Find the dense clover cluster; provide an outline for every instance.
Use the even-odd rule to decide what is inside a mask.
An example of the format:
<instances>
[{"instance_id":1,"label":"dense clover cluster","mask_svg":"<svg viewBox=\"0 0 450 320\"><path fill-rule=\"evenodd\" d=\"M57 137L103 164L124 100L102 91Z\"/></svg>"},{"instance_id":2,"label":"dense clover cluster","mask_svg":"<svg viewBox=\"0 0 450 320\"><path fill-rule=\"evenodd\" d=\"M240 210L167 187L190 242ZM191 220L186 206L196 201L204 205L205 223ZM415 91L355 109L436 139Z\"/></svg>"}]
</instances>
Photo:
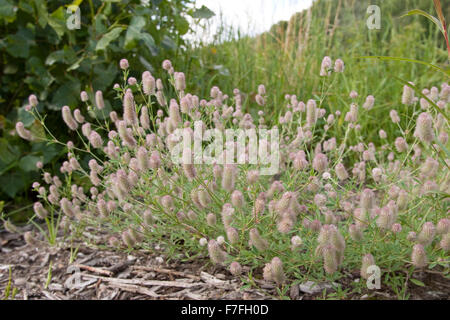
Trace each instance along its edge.
<instances>
[{"instance_id":1,"label":"dense clover cluster","mask_svg":"<svg viewBox=\"0 0 450 320\"><path fill-rule=\"evenodd\" d=\"M203 252L208 254L212 263L225 266L236 276L255 269L262 270L264 279L280 285L300 274L309 274L317 278L335 275L341 271L359 269L362 278L368 278L367 268L374 264L389 272L412 265L417 268L440 265L448 268L450 245L450 223L447 210L450 190L447 113L450 100L450 86L446 83L422 92L427 99L415 97L415 92L408 84L403 88L402 103L414 109L413 130L400 127L401 117L394 108L389 115L402 134L391 137L380 127L378 137L366 137L361 119L375 106L375 98L369 94L358 106L358 92L348 94L351 101L347 111L329 110L315 100L299 101L296 95L286 95L287 107L277 121L265 118L264 110L270 100L265 87L259 85L255 99L259 109L256 116L244 112L243 94L236 88L230 98L217 87L211 89L210 100L205 100L186 92L186 81L183 73L175 71L170 61L164 61L163 65L173 89L169 90L161 79L155 79L150 72L143 72L141 81L127 76L129 65L125 59L119 62L127 80L113 87L123 104L123 113L110 112L110 121L102 122L68 106L62 107L62 117L70 130L79 132L85 139L84 147L77 148L72 142L65 143L69 155L60 170L65 180L43 171L44 184L37 182L32 186L42 200L34 205L36 218L43 219L73 236L79 235L81 229L88 228L110 236L107 245L118 249L151 248L161 245L170 252L173 247L193 253ZM280 132L280 163L278 172L270 176L260 175L257 164L176 164L171 161L171 152L180 140L174 133L177 128L188 128L193 133L194 122L200 121L204 129L213 128L223 131L230 128L269 128L268 124L277 126ZM325 78L344 72L344 61L324 57L320 74ZM100 90L92 104L84 91L81 98L89 110L105 108ZM35 136L19 122L15 129L24 140L43 139ZM40 121L44 118L33 108L37 104L36 96L31 95L29 111ZM39 241L37 235L29 232L24 235L28 243ZM90 182L79 186L73 182L88 177ZM345 134L334 134L336 126L345 127ZM350 136L359 143L349 145ZM9 221L7 229L17 231ZM383 142L377 146L370 139ZM177 95L170 99L169 92Z\"/></svg>"}]
</instances>

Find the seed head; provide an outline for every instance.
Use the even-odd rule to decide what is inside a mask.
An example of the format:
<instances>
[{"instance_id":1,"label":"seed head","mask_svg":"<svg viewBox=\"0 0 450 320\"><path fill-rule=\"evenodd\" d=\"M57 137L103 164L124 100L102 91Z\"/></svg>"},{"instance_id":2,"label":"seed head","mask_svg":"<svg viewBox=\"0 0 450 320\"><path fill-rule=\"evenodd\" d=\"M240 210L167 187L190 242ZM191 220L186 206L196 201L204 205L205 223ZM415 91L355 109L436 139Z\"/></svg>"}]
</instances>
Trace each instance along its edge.
<instances>
[{"instance_id":1,"label":"seed head","mask_svg":"<svg viewBox=\"0 0 450 320\"><path fill-rule=\"evenodd\" d=\"M440 246L445 252L449 252L450 250L450 233L447 233L443 235L441 240L440 242Z\"/></svg>"},{"instance_id":2,"label":"seed head","mask_svg":"<svg viewBox=\"0 0 450 320\"><path fill-rule=\"evenodd\" d=\"M370 189L367 188L362 191L361 196L360 204L362 209L367 210L369 210L373 208L375 201L375 196L374 192Z\"/></svg>"},{"instance_id":3,"label":"seed head","mask_svg":"<svg viewBox=\"0 0 450 320\"><path fill-rule=\"evenodd\" d=\"M177 72L174 74L175 82L175 86L176 90L180 91L184 91L186 89L185 74L182 72Z\"/></svg>"},{"instance_id":4,"label":"seed head","mask_svg":"<svg viewBox=\"0 0 450 320\"><path fill-rule=\"evenodd\" d=\"M390 116L393 123L399 123L400 121L400 119L396 110L391 110L390 112Z\"/></svg>"},{"instance_id":5,"label":"seed head","mask_svg":"<svg viewBox=\"0 0 450 320\"><path fill-rule=\"evenodd\" d=\"M223 264L227 258L227 253L223 251L219 244L218 244L216 240L211 239L208 243L208 250L211 261L215 264Z\"/></svg>"},{"instance_id":6,"label":"seed head","mask_svg":"<svg viewBox=\"0 0 450 320\"><path fill-rule=\"evenodd\" d=\"M420 268L426 267L428 263L428 259L423 245L421 244L415 244L413 248L411 257L412 263L415 267Z\"/></svg>"},{"instance_id":7,"label":"seed head","mask_svg":"<svg viewBox=\"0 0 450 320\"><path fill-rule=\"evenodd\" d=\"M103 96L102 91L98 90L100 91L96 91L95 98L96 105L99 110L104 109L105 106Z\"/></svg>"},{"instance_id":8,"label":"seed head","mask_svg":"<svg viewBox=\"0 0 450 320\"><path fill-rule=\"evenodd\" d=\"M356 91L352 90L349 95L351 99L356 99L358 97L358 93Z\"/></svg>"},{"instance_id":9,"label":"seed head","mask_svg":"<svg viewBox=\"0 0 450 320\"><path fill-rule=\"evenodd\" d=\"M32 107L37 107L38 103L39 103L37 98L36 95L32 94L28 97L29 106L30 105Z\"/></svg>"},{"instance_id":10,"label":"seed head","mask_svg":"<svg viewBox=\"0 0 450 320\"><path fill-rule=\"evenodd\" d=\"M334 67L334 71L338 73L340 73L344 72L345 66L343 60L339 59L338 58L335 62Z\"/></svg>"},{"instance_id":11,"label":"seed head","mask_svg":"<svg viewBox=\"0 0 450 320\"><path fill-rule=\"evenodd\" d=\"M207 224L210 226L214 226L216 223L217 219L215 214L213 213L209 213L206 217Z\"/></svg>"},{"instance_id":12,"label":"seed head","mask_svg":"<svg viewBox=\"0 0 450 320\"><path fill-rule=\"evenodd\" d=\"M171 61L169 60L164 60L162 64L163 69L167 71L171 70L173 68L172 65Z\"/></svg>"},{"instance_id":13,"label":"seed head","mask_svg":"<svg viewBox=\"0 0 450 320\"><path fill-rule=\"evenodd\" d=\"M364 104L363 103L363 108L367 110L368 110L372 109L374 105L375 99L372 95L370 95L366 97L366 100Z\"/></svg>"},{"instance_id":14,"label":"seed head","mask_svg":"<svg viewBox=\"0 0 450 320\"><path fill-rule=\"evenodd\" d=\"M408 146L405 139L401 137L397 137L395 141L395 146L398 152L403 152L407 151L408 147Z\"/></svg>"},{"instance_id":15,"label":"seed head","mask_svg":"<svg viewBox=\"0 0 450 320\"><path fill-rule=\"evenodd\" d=\"M360 226L355 224L351 224L349 228L349 233L352 239L357 242L361 241L363 238L363 234L362 230Z\"/></svg>"},{"instance_id":16,"label":"seed head","mask_svg":"<svg viewBox=\"0 0 450 320\"><path fill-rule=\"evenodd\" d=\"M330 57L329 56L325 56L322 61L321 65L320 76L327 76L331 74L331 71L328 70L331 69L332 65L332 61Z\"/></svg>"},{"instance_id":17,"label":"seed head","mask_svg":"<svg viewBox=\"0 0 450 320\"><path fill-rule=\"evenodd\" d=\"M102 147L103 145L103 141L100 135L95 131L91 131L91 132L89 135L89 141L93 147L97 149Z\"/></svg>"},{"instance_id":18,"label":"seed head","mask_svg":"<svg viewBox=\"0 0 450 320\"><path fill-rule=\"evenodd\" d=\"M228 227L226 230L226 234L228 239L230 243L231 244L233 245L239 242L239 235L236 229L232 227Z\"/></svg>"},{"instance_id":19,"label":"seed head","mask_svg":"<svg viewBox=\"0 0 450 320\"><path fill-rule=\"evenodd\" d=\"M61 207L63 211L67 216L72 217L75 215L72 204L67 198L62 198L60 202Z\"/></svg>"},{"instance_id":20,"label":"seed head","mask_svg":"<svg viewBox=\"0 0 450 320\"><path fill-rule=\"evenodd\" d=\"M211 203L211 197L208 191L203 186L199 188L198 193L198 198L201 205L205 208Z\"/></svg>"},{"instance_id":21,"label":"seed head","mask_svg":"<svg viewBox=\"0 0 450 320\"><path fill-rule=\"evenodd\" d=\"M423 112L418 116L414 136L421 140L424 143L431 143L434 139L435 137L433 129L433 119L429 113L425 112Z\"/></svg>"},{"instance_id":22,"label":"seed head","mask_svg":"<svg viewBox=\"0 0 450 320\"><path fill-rule=\"evenodd\" d=\"M272 267L271 263L266 263L264 268L263 271L263 276L264 280L269 282L273 281L272 274Z\"/></svg>"},{"instance_id":23,"label":"seed head","mask_svg":"<svg viewBox=\"0 0 450 320\"><path fill-rule=\"evenodd\" d=\"M407 208L408 202L408 197L409 199L408 192L402 189L402 190L399 191L397 200L396 202L399 210L403 210Z\"/></svg>"},{"instance_id":24,"label":"seed head","mask_svg":"<svg viewBox=\"0 0 450 320\"><path fill-rule=\"evenodd\" d=\"M360 272L361 278L366 279L368 279L370 275L370 274L367 273L368 266L369 267L376 264L373 256L371 254L367 254L363 256L362 261L361 271Z\"/></svg>"},{"instance_id":25,"label":"seed head","mask_svg":"<svg viewBox=\"0 0 450 320\"><path fill-rule=\"evenodd\" d=\"M416 232L410 231L407 236L407 240L412 242L416 241L417 237L417 236Z\"/></svg>"},{"instance_id":26,"label":"seed head","mask_svg":"<svg viewBox=\"0 0 450 320\"><path fill-rule=\"evenodd\" d=\"M279 285L283 284L286 279L283 268L283 265L281 259L277 257L274 257L271 262L271 270L272 276L271 278Z\"/></svg>"},{"instance_id":27,"label":"seed head","mask_svg":"<svg viewBox=\"0 0 450 320\"><path fill-rule=\"evenodd\" d=\"M121 59L119 63L120 68L123 70L125 70L129 68L129 64L127 59Z\"/></svg>"},{"instance_id":28,"label":"seed head","mask_svg":"<svg viewBox=\"0 0 450 320\"><path fill-rule=\"evenodd\" d=\"M74 117L77 122L81 124L83 124L85 121L85 119L81 113L82 112L78 109L75 109L74 112Z\"/></svg>"},{"instance_id":29,"label":"seed head","mask_svg":"<svg viewBox=\"0 0 450 320\"><path fill-rule=\"evenodd\" d=\"M235 206L237 208L242 208L244 205L244 198L242 192L238 190L234 190L231 196L231 201L234 207Z\"/></svg>"},{"instance_id":30,"label":"seed head","mask_svg":"<svg viewBox=\"0 0 450 320\"><path fill-rule=\"evenodd\" d=\"M450 219L446 218L442 218L438 223L436 227L436 231L438 235L443 235L450 232Z\"/></svg>"},{"instance_id":31,"label":"seed head","mask_svg":"<svg viewBox=\"0 0 450 320\"><path fill-rule=\"evenodd\" d=\"M322 153L317 153L314 158L313 161L313 165L312 165L315 170L319 172L322 172L326 170L328 166L328 159L326 155Z\"/></svg>"},{"instance_id":32,"label":"seed head","mask_svg":"<svg viewBox=\"0 0 450 320\"><path fill-rule=\"evenodd\" d=\"M387 207L383 207L377 219L376 223L379 228L385 230L389 230L391 227L393 223L392 222L393 219L392 214L390 211Z\"/></svg>"},{"instance_id":33,"label":"seed head","mask_svg":"<svg viewBox=\"0 0 450 320\"><path fill-rule=\"evenodd\" d=\"M293 251L299 248L303 245L303 240L298 236L293 236L291 239L291 248Z\"/></svg>"},{"instance_id":34,"label":"seed head","mask_svg":"<svg viewBox=\"0 0 450 320\"><path fill-rule=\"evenodd\" d=\"M24 233L24 239L27 244L31 246L32 246L36 245L37 241L37 240L34 235L32 231L28 231Z\"/></svg>"},{"instance_id":35,"label":"seed head","mask_svg":"<svg viewBox=\"0 0 450 320\"><path fill-rule=\"evenodd\" d=\"M391 231L394 233L400 233L402 231L402 227L401 224L397 223L394 223L391 228Z\"/></svg>"},{"instance_id":36,"label":"seed head","mask_svg":"<svg viewBox=\"0 0 450 320\"><path fill-rule=\"evenodd\" d=\"M126 124L130 126L136 126L138 125L138 121L137 117L136 110L133 93L132 93L131 89L127 89L123 99L123 116Z\"/></svg>"},{"instance_id":37,"label":"seed head","mask_svg":"<svg viewBox=\"0 0 450 320\"><path fill-rule=\"evenodd\" d=\"M127 128L126 121L122 120L117 122L118 130L119 135L122 141L127 145L131 147L135 147L136 145L136 141L133 136L128 130Z\"/></svg>"},{"instance_id":38,"label":"seed head","mask_svg":"<svg viewBox=\"0 0 450 320\"><path fill-rule=\"evenodd\" d=\"M239 276L242 272L242 268L241 266L238 262L234 261L230 264L229 270L231 274L235 276Z\"/></svg>"},{"instance_id":39,"label":"seed head","mask_svg":"<svg viewBox=\"0 0 450 320\"><path fill-rule=\"evenodd\" d=\"M135 243L136 245L136 240L132 235L129 230L122 232L122 240L127 247L130 248L134 247Z\"/></svg>"},{"instance_id":40,"label":"seed head","mask_svg":"<svg viewBox=\"0 0 450 320\"><path fill-rule=\"evenodd\" d=\"M279 232L285 234L289 233L292 229L294 225L294 222L290 214L285 214L280 220L277 224L277 228Z\"/></svg>"},{"instance_id":41,"label":"seed head","mask_svg":"<svg viewBox=\"0 0 450 320\"><path fill-rule=\"evenodd\" d=\"M414 90L410 87L408 85L404 85L403 89L402 100L402 104L407 105L412 105L414 102ZM410 84L412 84L411 81Z\"/></svg>"},{"instance_id":42,"label":"seed head","mask_svg":"<svg viewBox=\"0 0 450 320\"><path fill-rule=\"evenodd\" d=\"M231 192L234 190L236 175L236 166L232 164L226 164L223 169L222 188L225 190Z\"/></svg>"},{"instance_id":43,"label":"seed head","mask_svg":"<svg viewBox=\"0 0 450 320\"><path fill-rule=\"evenodd\" d=\"M269 246L267 240L263 239L256 228L252 228L254 229L251 229L249 234L251 243L257 249L260 251L265 251Z\"/></svg>"},{"instance_id":44,"label":"seed head","mask_svg":"<svg viewBox=\"0 0 450 320\"><path fill-rule=\"evenodd\" d=\"M317 120L317 116L316 105L316 101L311 99L307 101L306 108L306 120L307 126L308 128L312 128L315 124Z\"/></svg>"},{"instance_id":45,"label":"seed head","mask_svg":"<svg viewBox=\"0 0 450 320\"><path fill-rule=\"evenodd\" d=\"M321 250L322 252L324 264L324 268L327 274L332 274L336 272L338 268L338 264L336 254L336 249L333 245L329 244L325 244Z\"/></svg>"},{"instance_id":46,"label":"seed head","mask_svg":"<svg viewBox=\"0 0 450 320\"><path fill-rule=\"evenodd\" d=\"M424 246L430 245L434 238L436 233L436 229L433 223L431 222L426 222L423 226L421 232L419 233L417 241Z\"/></svg>"},{"instance_id":47,"label":"seed head","mask_svg":"<svg viewBox=\"0 0 450 320\"><path fill-rule=\"evenodd\" d=\"M24 124L21 122L17 122L16 125L16 131L21 138L25 140L29 140L29 141L33 140L33 138L31 133L29 130L25 129Z\"/></svg>"},{"instance_id":48,"label":"seed head","mask_svg":"<svg viewBox=\"0 0 450 320\"><path fill-rule=\"evenodd\" d=\"M47 217L48 213L48 211L43 207L42 203L38 202L35 202L33 208L36 215L37 216L41 219L45 219Z\"/></svg>"}]
</instances>

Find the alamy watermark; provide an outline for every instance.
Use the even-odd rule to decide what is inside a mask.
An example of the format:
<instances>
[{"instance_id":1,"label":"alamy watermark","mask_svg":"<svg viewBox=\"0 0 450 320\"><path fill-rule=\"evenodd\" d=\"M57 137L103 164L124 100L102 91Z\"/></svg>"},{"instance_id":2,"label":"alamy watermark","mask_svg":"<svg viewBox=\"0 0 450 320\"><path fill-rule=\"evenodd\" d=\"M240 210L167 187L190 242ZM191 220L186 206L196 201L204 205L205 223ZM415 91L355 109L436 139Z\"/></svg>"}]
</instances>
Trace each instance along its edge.
<instances>
[{"instance_id":1,"label":"alamy watermark","mask_svg":"<svg viewBox=\"0 0 450 320\"><path fill-rule=\"evenodd\" d=\"M380 289L381 287L381 272L380 268L376 265L370 265L367 269L367 274L370 274L366 282L367 287L369 290Z\"/></svg>"},{"instance_id":2,"label":"alamy watermark","mask_svg":"<svg viewBox=\"0 0 450 320\"><path fill-rule=\"evenodd\" d=\"M260 175L273 175L278 173L280 161L279 132L277 126L270 129L228 129L223 132L217 128L205 130L202 121L195 121L193 130L189 128L177 129L174 132L172 138L175 144L171 149L171 159L174 164L221 164L225 165L232 164L243 164L256 165L260 166Z\"/></svg>"},{"instance_id":3,"label":"alamy watermark","mask_svg":"<svg viewBox=\"0 0 450 320\"><path fill-rule=\"evenodd\" d=\"M377 29L377 30L381 29L381 10L379 6L375 5L370 5L367 9L366 13L370 15L366 21L366 24L369 30Z\"/></svg>"},{"instance_id":4,"label":"alamy watermark","mask_svg":"<svg viewBox=\"0 0 450 320\"><path fill-rule=\"evenodd\" d=\"M66 25L69 30L81 29L81 11L79 7L80 6L73 5L69 5L66 11L67 15L68 13L68 18L66 22Z\"/></svg>"}]
</instances>

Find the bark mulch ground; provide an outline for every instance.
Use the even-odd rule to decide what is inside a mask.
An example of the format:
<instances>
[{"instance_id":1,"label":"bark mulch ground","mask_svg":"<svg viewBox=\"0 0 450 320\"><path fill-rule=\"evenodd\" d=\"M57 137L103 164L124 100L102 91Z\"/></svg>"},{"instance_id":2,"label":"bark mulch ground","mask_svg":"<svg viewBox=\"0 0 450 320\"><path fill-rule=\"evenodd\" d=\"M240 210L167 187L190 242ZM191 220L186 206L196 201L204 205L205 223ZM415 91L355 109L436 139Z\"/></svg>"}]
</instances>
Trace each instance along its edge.
<instances>
[{"instance_id":1,"label":"bark mulch ground","mask_svg":"<svg viewBox=\"0 0 450 320\"><path fill-rule=\"evenodd\" d=\"M14 299L48 299L52 300L87 299L127 300L150 299L170 299L193 300L215 299L226 300L258 300L273 299L278 296L273 285L254 279L261 289L248 288L240 281L234 277L225 269L212 267L204 260L200 259L193 262L174 262L166 263L161 254L144 251L133 251L130 255L122 252L96 249L86 244L80 244L75 260L70 264L72 253L71 246L63 244L57 247L51 247L44 243L34 246L26 245L20 235L0 232L0 298L4 297L5 288L9 287L18 289ZM422 275L420 280L425 284L425 288L409 283L408 290L411 299L450 299L450 280L438 274L428 273ZM378 291L369 291L365 294L346 296L351 299L396 299L396 294L383 289ZM321 297L321 293L309 294L298 290L298 285L290 288L290 296L294 299L315 299ZM358 277L356 274L340 282L341 286L347 286Z\"/></svg>"}]
</instances>

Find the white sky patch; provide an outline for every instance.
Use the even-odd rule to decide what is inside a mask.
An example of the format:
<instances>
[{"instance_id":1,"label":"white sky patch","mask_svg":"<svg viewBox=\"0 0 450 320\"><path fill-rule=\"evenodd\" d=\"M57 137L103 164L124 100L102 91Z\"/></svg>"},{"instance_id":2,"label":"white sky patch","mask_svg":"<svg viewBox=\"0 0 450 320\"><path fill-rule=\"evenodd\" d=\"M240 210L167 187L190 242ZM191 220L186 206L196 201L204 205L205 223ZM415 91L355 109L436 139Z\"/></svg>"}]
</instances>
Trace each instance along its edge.
<instances>
[{"instance_id":1,"label":"white sky patch","mask_svg":"<svg viewBox=\"0 0 450 320\"><path fill-rule=\"evenodd\" d=\"M269 30L272 25L280 21L284 20L288 21L293 14L305 10L311 6L313 0L197 0L195 6L199 8L204 5L215 12L216 16L208 20L209 28L209 36L196 34L194 37L199 37L203 39L212 37L217 31L220 26L231 26L235 31L238 30L243 34L250 35L255 35Z\"/></svg>"}]
</instances>

